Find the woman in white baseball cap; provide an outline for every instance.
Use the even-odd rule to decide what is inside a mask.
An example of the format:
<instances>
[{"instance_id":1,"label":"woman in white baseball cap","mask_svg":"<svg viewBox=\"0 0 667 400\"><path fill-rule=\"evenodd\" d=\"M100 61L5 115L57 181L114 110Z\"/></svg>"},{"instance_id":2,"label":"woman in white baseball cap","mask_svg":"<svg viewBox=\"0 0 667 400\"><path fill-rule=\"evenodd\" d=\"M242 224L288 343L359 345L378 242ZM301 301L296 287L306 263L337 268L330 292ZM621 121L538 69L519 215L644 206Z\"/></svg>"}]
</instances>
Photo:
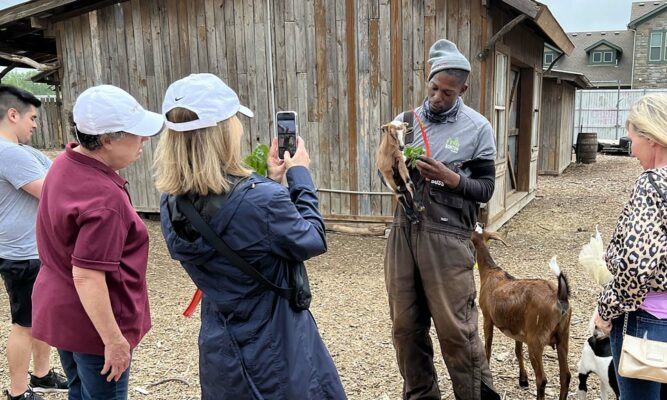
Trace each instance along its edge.
<instances>
[{"instance_id":1,"label":"woman in white baseball cap","mask_svg":"<svg viewBox=\"0 0 667 400\"><path fill-rule=\"evenodd\" d=\"M127 399L129 368L132 351L151 327L146 280L148 253L148 231L132 205L125 181L117 172L139 158L143 143L164 129L163 115L144 110L130 94L112 85L102 85L87 89L79 95L73 109L74 130L78 143L69 143L64 153L55 160L45 180L37 215L37 244L42 265L33 289L33 336L57 348L69 383L69 399Z\"/></svg>"},{"instance_id":2,"label":"woman in white baseball cap","mask_svg":"<svg viewBox=\"0 0 667 400\"><path fill-rule=\"evenodd\" d=\"M273 139L268 162L269 179L250 172L242 163L241 144L243 129L236 113L252 117L252 112L241 105L235 92L213 74L194 74L173 83L167 90L163 104L168 130L162 137L157 149L155 164L157 189L165 193L161 199L161 226L171 256L182 265L203 294L199 342L201 391L203 400L250 399L342 399L346 397L333 361L319 334L312 314L293 304L239 266L246 262L273 285L283 288L290 287L289 275L303 266L303 262L326 251L324 223L318 208L318 199L308 168L310 160L301 138L293 156L286 152L283 161L278 158L278 142ZM217 236L242 259L241 263L219 253L207 239ZM194 210L213 231L206 239L185 214ZM285 177L288 187L279 184Z\"/></svg>"}]
</instances>

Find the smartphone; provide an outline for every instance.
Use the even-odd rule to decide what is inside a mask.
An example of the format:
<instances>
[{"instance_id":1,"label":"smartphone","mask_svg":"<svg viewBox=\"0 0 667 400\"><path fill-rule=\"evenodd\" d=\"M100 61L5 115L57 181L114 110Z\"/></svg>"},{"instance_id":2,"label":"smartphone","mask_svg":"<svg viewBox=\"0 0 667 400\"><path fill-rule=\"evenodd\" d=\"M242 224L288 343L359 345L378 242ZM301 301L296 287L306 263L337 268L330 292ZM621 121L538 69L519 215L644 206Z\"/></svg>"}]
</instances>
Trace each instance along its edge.
<instances>
[{"instance_id":1,"label":"smartphone","mask_svg":"<svg viewBox=\"0 0 667 400\"><path fill-rule=\"evenodd\" d=\"M276 113L276 127L278 142L278 155L280 159L284 159L284 152L289 150L290 156L293 156L296 151L298 132L297 114L293 111L282 111Z\"/></svg>"}]
</instances>

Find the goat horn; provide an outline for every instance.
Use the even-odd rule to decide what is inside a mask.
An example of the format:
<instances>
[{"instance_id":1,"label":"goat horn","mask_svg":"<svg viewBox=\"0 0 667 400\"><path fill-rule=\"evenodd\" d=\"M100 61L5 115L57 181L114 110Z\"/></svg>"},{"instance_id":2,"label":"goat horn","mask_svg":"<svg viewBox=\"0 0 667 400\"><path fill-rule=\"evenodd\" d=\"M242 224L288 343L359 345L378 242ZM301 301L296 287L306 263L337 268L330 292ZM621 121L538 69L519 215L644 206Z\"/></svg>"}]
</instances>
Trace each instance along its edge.
<instances>
[{"instance_id":1,"label":"goat horn","mask_svg":"<svg viewBox=\"0 0 667 400\"><path fill-rule=\"evenodd\" d=\"M502 242L506 247L510 247L507 244L497 232L488 232L487 230L486 234L487 233L489 239L493 239Z\"/></svg>"}]
</instances>

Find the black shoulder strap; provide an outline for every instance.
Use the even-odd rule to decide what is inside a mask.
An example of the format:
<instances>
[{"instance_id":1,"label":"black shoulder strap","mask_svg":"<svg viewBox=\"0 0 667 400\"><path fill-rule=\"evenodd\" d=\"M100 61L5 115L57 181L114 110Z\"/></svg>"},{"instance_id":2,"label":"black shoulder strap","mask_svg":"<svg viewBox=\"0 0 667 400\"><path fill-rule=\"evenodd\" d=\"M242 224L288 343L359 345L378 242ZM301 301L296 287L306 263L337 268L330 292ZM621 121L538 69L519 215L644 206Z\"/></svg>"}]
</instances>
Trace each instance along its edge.
<instances>
[{"instance_id":1,"label":"black shoulder strap","mask_svg":"<svg viewBox=\"0 0 667 400\"><path fill-rule=\"evenodd\" d=\"M405 138L405 144L409 144L413 142L414 138L414 110L408 110L403 112L403 122L407 123L408 125L408 131Z\"/></svg>"},{"instance_id":2,"label":"black shoulder strap","mask_svg":"<svg viewBox=\"0 0 667 400\"><path fill-rule=\"evenodd\" d=\"M654 187L665 203L667 203L667 197L660 187L656 184L655 179L653 176L653 173L648 173L648 176L649 180L653 187Z\"/></svg>"},{"instance_id":3,"label":"black shoulder strap","mask_svg":"<svg viewBox=\"0 0 667 400\"><path fill-rule=\"evenodd\" d=\"M177 204L181 212L183 212L195 229L197 229L204 239L215 248L217 252L229 259L229 261L240 269L245 273L251 276L263 286L268 289L289 300L291 296L293 289L280 287L275 285L267 279L258 271L229 247L213 230L203 219L197 211L191 201L184 195L180 195L176 197Z\"/></svg>"}]
</instances>

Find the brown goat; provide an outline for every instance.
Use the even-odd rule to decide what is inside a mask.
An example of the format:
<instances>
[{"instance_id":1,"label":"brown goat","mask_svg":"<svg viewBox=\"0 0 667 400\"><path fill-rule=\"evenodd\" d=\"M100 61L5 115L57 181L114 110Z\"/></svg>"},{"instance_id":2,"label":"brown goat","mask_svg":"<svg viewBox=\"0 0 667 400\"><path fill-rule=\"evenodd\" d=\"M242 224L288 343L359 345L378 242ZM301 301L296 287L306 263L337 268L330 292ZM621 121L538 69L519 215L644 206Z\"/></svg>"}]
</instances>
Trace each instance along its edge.
<instances>
[{"instance_id":1,"label":"brown goat","mask_svg":"<svg viewBox=\"0 0 667 400\"><path fill-rule=\"evenodd\" d=\"M476 257L481 279L479 301L484 320L485 347L487 360L490 360L494 325L507 336L515 341L515 352L519 365L519 386L528 387L528 381L523 358L523 343L527 343L530 362L535 372L538 400L544 399L547 380L543 368L543 348L548 345L556 348L558 358L560 377L560 400L567 399L571 375L567 363L570 321L572 310L568 303L569 291L567 281L553 259L552 269L558 278L558 286L543 279L517 279L508 274L495 264L485 243L489 239L495 239L504 242L496 232L482 231L479 227L472 235L472 240L476 250Z\"/></svg>"},{"instance_id":2,"label":"brown goat","mask_svg":"<svg viewBox=\"0 0 667 400\"><path fill-rule=\"evenodd\" d=\"M405 162L406 158L403 153L408 124L394 121L382 126L383 137L376 153L376 165L386 184L396 196L399 202L404 209L408 220L413 223L417 223L419 219L416 213L423 210L413 183L410 177L408 169Z\"/></svg>"}]
</instances>

